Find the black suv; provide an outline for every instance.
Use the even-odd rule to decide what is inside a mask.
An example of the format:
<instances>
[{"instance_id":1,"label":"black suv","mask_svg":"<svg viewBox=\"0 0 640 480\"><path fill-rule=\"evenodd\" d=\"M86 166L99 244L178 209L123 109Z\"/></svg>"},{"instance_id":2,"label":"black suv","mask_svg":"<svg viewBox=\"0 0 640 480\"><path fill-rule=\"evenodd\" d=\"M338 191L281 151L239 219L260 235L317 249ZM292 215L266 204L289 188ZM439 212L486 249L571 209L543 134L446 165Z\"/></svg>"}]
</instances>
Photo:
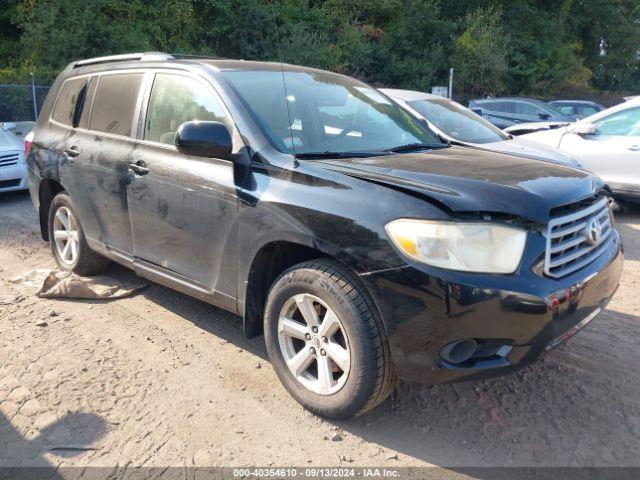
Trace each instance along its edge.
<instances>
[{"instance_id":1,"label":"black suv","mask_svg":"<svg viewBox=\"0 0 640 480\"><path fill-rule=\"evenodd\" d=\"M73 63L60 74L46 100L28 157L31 196L39 213L43 238L49 240L59 267L82 274L96 273L109 260L125 265L142 276L243 316L246 335L264 334L269 357L284 386L303 406L320 415L339 419L368 411L384 400L399 379L434 383L504 374L529 363L589 322L603 309L617 287L622 267L621 243L613 225L608 194L601 180L585 171L486 151L445 145L378 90L356 80L329 72L275 63L176 57L160 53L99 58Z\"/></svg>"},{"instance_id":2,"label":"black suv","mask_svg":"<svg viewBox=\"0 0 640 480\"><path fill-rule=\"evenodd\" d=\"M499 128L505 128L520 123L525 123L546 121L555 122L575 122L577 117L565 114L549 104L535 99L525 98L507 97L509 98L493 98L473 100L469 101L469 108L477 113Z\"/></svg>"}]
</instances>

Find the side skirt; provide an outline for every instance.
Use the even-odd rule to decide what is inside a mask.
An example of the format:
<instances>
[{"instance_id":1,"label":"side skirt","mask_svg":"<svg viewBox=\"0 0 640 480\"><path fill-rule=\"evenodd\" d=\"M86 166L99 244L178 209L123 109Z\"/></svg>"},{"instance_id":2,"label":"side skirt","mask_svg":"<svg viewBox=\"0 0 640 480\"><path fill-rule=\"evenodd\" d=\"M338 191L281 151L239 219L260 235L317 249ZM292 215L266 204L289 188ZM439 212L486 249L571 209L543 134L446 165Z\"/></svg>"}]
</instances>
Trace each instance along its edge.
<instances>
[{"instance_id":1,"label":"side skirt","mask_svg":"<svg viewBox=\"0 0 640 480\"><path fill-rule=\"evenodd\" d=\"M128 254L108 247L102 243L92 239L87 238L87 242L92 249L113 261L128 268L133 270L136 274L149 280L221 308L239 315L237 299L233 297L218 291L212 291L206 286L185 277L177 273L140 259L135 258Z\"/></svg>"}]
</instances>

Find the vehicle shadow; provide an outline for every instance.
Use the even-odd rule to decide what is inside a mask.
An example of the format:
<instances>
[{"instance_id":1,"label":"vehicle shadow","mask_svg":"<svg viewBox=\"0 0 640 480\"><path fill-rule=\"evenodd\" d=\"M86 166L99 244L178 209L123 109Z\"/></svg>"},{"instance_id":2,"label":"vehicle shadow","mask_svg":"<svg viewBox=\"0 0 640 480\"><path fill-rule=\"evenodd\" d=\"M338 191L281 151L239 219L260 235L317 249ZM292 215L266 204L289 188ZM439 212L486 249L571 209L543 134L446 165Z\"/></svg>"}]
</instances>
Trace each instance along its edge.
<instances>
[{"instance_id":1,"label":"vehicle shadow","mask_svg":"<svg viewBox=\"0 0 640 480\"><path fill-rule=\"evenodd\" d=\"M640 335L637 329L640 317L607 310L585 330L537 363L510 376L482 381L433 386L410 384L401 385L392 397L374 411L352 420L332 422L344 431L405 455L448 468L461 468L467 466L509 466L636 465L640 456L640 377L627 374L640 364ZM267 361L263 338L248 339L244 337L240 318L177 292L153 284L141 295L210 333ZM501 472L483 470L473 475L488 478L500 478ZM398 460L392 459L388 466L402 466L402 454Z\"/></svg>"},{"instance_id":2,"label":"vehicle shadow","mask_svg":"<svg viewBox=\"0 0 640 480\"><path fill-rule=\"evenodd\" d=\"M64 478L58 471L59 463L92 450L96 450L95 443L107 432L107 424L103 418L93 413L75 412L69 412L57 420L37 430L30 430L23 435L15 427L7 416L0 412L0 478L15 479L21 478L58 479ZM49 453L48 457L55 456L53 460L44 456Z\"/></svg>"},{"instance_id":3,"label":"vehicle shadow","mask_svg":"<svg viewBox=\"0 0 640 480\"><path fill-rule=\"evenodd\" d=\"M249 340L244 334L241 317L184 294L149 281L149 287L141 291L139 295L168 310L193 324L199 328L224 340L228 341L268 362L268 357L262 336ZM122 266L114 265L106 273L118 279L130 281L136 275Z\"/></svg>"},{"instance_id":4,"label":"vehicle shadow","mask_svg":"<svg viewBox=\"0 0 640 480\"><path fill-rule=\"evenodd\" d=\"M640 317L606 310L592 325L537 363L513 375L483 381L433 386L411 385L372 415L339 424L365 439L435 464L448 467L481 466L638 466L638 438L640 434L640 379L633 373L640 360L638 324ZM488 470L473 472L479 478L499 478L499 472Z\"/></svg>"}]
</instances>

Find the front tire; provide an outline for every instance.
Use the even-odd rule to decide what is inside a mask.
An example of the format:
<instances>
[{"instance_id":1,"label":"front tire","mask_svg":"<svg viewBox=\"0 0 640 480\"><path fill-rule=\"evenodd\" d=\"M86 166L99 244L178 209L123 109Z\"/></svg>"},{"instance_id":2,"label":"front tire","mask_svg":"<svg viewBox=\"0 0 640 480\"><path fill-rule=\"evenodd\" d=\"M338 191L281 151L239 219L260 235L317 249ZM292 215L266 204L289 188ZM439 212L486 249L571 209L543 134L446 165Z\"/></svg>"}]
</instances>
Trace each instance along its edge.
<instances>
[{"instance_id":1,"label":"front tire","mask_svg":"<svg viewBox=\"0 0 640 480\"><path fill-rule=\"evenodd\" d=\"M90 275L97 274L106 267L109 261L89 248L80 222L69 196L65 193L58 193L53 200L49 212L48 227L49 239L54 257L60 269L73 272L80 275Z\"/></svg>"},{"instance_id":2,"label":"front tire","mask_svg":"<svg viewBox=\"0 0 640 480\"><path fill-rule=\"evenodd\" d=\"M356 277L331 259L321 259L299 264L285 271L274 283L269 293L265 313L265 339L269 357L280 380L292 396L307 409L320 416L333 419L349 418L369 411L384 401L394 388L396 380L385 331L377 310Z\"/></svg>"}]
</instances>

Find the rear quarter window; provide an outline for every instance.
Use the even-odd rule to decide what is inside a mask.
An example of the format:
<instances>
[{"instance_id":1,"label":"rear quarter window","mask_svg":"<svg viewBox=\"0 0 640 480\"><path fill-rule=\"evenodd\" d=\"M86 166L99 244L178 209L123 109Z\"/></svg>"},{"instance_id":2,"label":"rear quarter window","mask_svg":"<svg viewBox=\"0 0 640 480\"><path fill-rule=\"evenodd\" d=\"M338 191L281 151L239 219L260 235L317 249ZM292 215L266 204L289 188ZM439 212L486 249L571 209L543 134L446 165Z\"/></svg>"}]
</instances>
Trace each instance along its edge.
<instances>
[{"instance_id":1,"label":"rear quarter window","mask_svg":"<svg viewBox=\"0 0 640 480\"><path fill-rule=\"evenodd\" d=\"M131 136L134 113L136 109L139 90L143 77L143 73L133 74L116 74L102 75L99 81L92 108L91 129L102 132L126 136Z\"/></svg>"},{"instance_id":2,"label":"rear quarter window","mask_svg":"<svg viewBox=\"0 0 640 480\"><path fill-rule=\"evenodd\" d=\"M52 119L65 125L70 126L74 126L74 120L77 120L77 109L82 108L82 100L84 97L87 78L79 78L77 79L71 79L64 82L60 90L52 115Z\"/></svg>"}]
</instances>

